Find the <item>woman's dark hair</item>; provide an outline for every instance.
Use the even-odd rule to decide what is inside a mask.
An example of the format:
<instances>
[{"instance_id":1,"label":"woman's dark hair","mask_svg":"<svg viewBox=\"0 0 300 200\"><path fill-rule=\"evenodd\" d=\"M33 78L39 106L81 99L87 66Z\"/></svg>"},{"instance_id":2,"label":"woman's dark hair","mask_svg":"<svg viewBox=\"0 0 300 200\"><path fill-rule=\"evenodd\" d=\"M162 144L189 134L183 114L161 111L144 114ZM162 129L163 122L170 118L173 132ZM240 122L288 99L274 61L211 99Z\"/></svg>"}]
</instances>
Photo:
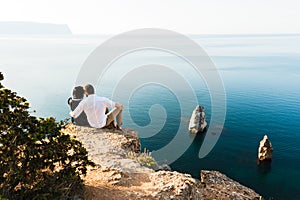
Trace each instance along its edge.
<instances>
[{"instance_id":1,"label":"woman's dark hair","mask_svg":"<svg viewBox=\"0 0 300 200\"><path fill-rule=\"evenodd\" d=\"M82 86L76 86L75 88L74 86L73 93L73 99L82 99L84 95L84 90Z\"/></svg>"}]
</instances>

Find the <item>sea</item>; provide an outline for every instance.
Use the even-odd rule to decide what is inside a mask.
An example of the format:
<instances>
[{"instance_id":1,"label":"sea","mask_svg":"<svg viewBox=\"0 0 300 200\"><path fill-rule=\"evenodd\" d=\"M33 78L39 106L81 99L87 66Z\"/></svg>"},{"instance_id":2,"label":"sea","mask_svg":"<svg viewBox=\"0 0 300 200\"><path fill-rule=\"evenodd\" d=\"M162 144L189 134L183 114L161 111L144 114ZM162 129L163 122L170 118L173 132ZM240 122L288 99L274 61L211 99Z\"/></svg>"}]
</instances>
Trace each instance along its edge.
<instances>
[{"instance_id":1,"label":"sea","mask_svg":"<svg viewBox=\"0 0 300 200\"><path fill-rule=\"evenodd\" d=\"M300 35L295 34L283 35L190 35L186 36L201 46L213 62L218 72L224 87L226 106L225 124L220 123L220 137L211 151L204 158L199 158L199 152L207 133L192 135L188 132L188 125L190 117L195 106L199 104L205 107L208 125L210 124L212 107L212 93L203 77L195 75L192 68L176 56L160 51L146 49L126 55L115 64L115 68L109 71L97 80L96 85L97 95L106 96L125 105L123 127L133 128L138 130L142 146L152 152L155 158L160 150L176 139L176 145L164 152L164 160L159 161L170 164L171 168L180 172L189 173L196 178L200 178L200 170L217 170L246 186L250 187L267 199L300 199L300 42ZM34 36L22 36L0 35L0 70L4 75L3 84L27 99L30 103L30 114L42 117L54 116L58 120L69 118L67 100L72 94L72 90L80 73L83 64L92 52L113 35ZM189 87L171 89L167 85L149 81L144 84L136 81L138 85L131 91L126 91L129 95L128 99L116 98L112 93L118 85L123 76L134 66L150 63L167 65L179 75L174 77L174 82L178 81L180 76L188 83ZM257 167L257 161L258 144L264 135L268 135L274 150L271 166ZM143 73L136 77L129 77L133 82L137 79L145 81L149 74ZM174 154L179 155L171 162L167 160ZM188 143L181 141L189 141L187 146L179 149Z\"/></svg>"}]
</instances>

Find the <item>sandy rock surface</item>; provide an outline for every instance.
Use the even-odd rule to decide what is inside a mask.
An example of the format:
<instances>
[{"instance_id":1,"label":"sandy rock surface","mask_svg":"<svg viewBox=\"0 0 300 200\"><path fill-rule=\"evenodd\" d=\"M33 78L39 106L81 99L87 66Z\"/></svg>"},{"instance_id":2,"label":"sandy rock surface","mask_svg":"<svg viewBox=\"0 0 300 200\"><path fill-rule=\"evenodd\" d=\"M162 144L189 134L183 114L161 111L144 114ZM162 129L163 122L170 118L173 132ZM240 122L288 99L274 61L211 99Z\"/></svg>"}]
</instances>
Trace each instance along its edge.
<instances>
[{"instance_id":1,"label":"sandy rock surface","mask_svg":"<svg viewBox=\"0 0 300 200\"><path fill-rule=\"evenodd\" d=\"M200 174L201 175L201 179L202 187L201 192L203 199L215 199L220 200L218 199L226 200L224 199L246 200L252 200L256 199L259 200L261 196L251 189L242 185L239 183L229 178L225 175L217 171L212 171L202 170Z\"/></svg>"},{"instance_id":2,"label":"sandy rock surface","mask_svg":"<svg viewBox=\"0 0 300 200\"><path fill-rule=\"evenodd\" d=\"M123 132L104 129L97 129L77 126L69 124L63 132L72 136L81 141L87 150L89 157L97 166L89 169L87 174L84 178L86 189L86 199L100 200L139 199L159 199L163 200L172 199L184 200L193 199L257 199L258 195L252 190L239 184L219 172L201 171L202 183L198 179L192 178L190 174L185 174L174 171L166 171L162 170L156 172L149 168L142 166L136 161L132 159L128 159L126 156L129 151L140 152L140 141L137 136L137 132L126 128Z\"/></svg>"}]
</instances>

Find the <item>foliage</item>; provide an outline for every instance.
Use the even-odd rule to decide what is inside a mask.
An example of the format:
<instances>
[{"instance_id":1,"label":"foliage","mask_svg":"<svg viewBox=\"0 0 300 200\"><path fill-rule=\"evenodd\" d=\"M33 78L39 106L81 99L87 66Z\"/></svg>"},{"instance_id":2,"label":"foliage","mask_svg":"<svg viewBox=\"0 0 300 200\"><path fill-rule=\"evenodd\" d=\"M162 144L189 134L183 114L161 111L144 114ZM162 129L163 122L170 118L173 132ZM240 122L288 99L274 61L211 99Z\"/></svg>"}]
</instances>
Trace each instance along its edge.
<instances>
[{"instance_id":1,"label":"foliage","mask_svg":"<svg viewBox=\"0 0 300 200\"><path fill-rule=\"evenodd\" d=\"M131 151L127 153L126 157L130 159L136 160L139 163L143 166L150 168L152 168L156 166L157 166L157 164L155 160L151 155L151 151L150 153L145 147L144 152L140 153L136 153Z\"/></svg>"},{"instance_id":2,"label":"foliage","mask_svg":"<svg viewBox=\"0 0 300 200\"><path fill-rule=\"evenodd\" d=\"M24 97L17 96L17 94L6 88L0 83L0 197L11 199L66 199L83 194L83 183L80 176L86 174L88 165L94 165L88 159L86 150L79 141L70 138L70 136L59 132L65 125L66 122L56 122L54 118L37 118L29 114L29 104ZM0 81L4 79L0 71Z\"/></svg>"}]
</instances>

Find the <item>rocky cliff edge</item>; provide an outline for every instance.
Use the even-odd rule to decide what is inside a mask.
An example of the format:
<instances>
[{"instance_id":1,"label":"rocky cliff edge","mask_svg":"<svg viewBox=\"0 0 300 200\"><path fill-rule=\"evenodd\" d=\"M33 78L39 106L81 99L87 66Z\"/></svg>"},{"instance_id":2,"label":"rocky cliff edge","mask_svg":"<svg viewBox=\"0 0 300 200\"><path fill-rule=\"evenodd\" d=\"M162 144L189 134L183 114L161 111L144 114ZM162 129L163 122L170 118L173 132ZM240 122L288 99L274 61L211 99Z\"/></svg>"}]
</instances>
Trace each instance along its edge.
<instances>
[{"instance_id":1,"label":"rocky cliff edge","mask_svg":"<svg viewBox=\"0 0 300 200\"><path fill-rule=\"evenodd\" d=\"M89 169L87 174L84 178L86 189L86 199L116 200L123 199L162 199L160 200L173 199L184 200L191 199L260 199L260 195L248 188L230 179L219 172L213 171L201 171L201 181L197 179L193 178L189 174L185 174L174 171L166 171L162 170L158 171L142 166L138 161L128 158L128 153L131 152L139 153L141 148L139 139L136 131L125 128L123 132L104 129L98 129L76 126L69 123L63 131L63 132L77 138L81 141L87 150L90 158L97 166Z\"/></svg>"}]
</instances>

